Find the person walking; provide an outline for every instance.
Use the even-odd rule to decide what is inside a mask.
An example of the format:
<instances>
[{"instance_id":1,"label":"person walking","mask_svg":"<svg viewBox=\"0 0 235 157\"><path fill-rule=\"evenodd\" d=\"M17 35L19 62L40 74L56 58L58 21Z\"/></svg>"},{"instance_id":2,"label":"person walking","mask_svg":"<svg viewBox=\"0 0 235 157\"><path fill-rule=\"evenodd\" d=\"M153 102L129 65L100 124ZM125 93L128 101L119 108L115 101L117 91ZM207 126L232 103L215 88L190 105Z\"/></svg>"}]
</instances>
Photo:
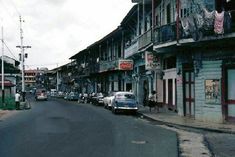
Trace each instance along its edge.
<instances>
[{"instance_id":1,"label":"person walking","mask_svg":"<svg viewBox=\"0 0 235 157\"><path fill-rule=\"evenodd\" d=\"M15 104L16 110L19 110L20 108L20 94L17 92L16 91L15 98Z\"/></svg>"},{"instance_id":2,"label":"person walking","mask_svg":"<svg viewBox=\"0 0 235 157\"><path fill-rule=\"evenodd\" d=\"M157 95L156 91L152 91L150 95L149 96L149 105L150 111L151 113L151 108L155 108L155 110L157 106L157 111L159 111L159 109L157 105Z\"/></svg>"}]
</instances>

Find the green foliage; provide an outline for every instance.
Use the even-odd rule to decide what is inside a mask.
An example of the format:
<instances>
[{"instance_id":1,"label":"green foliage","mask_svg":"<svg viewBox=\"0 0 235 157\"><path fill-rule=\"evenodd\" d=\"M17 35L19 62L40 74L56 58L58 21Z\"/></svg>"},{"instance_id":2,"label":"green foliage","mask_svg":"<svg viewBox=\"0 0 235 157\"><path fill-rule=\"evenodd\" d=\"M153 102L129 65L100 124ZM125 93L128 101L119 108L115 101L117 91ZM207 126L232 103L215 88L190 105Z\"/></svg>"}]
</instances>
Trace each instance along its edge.
<instances>
[{"instance_id":1,"label":"green foliage","mask_svg":"<svg viewBox=\"0 0 235 157\"><path fill-rule=\"evenodd\" d=\"M2 101L2 97L0 97L1 101L0 99L0 109L7 110L14 110L15 108L15 102L14 97L10 96L6 96L5 99L5 105L3 105Z\"/></svg>"}]
</instances>

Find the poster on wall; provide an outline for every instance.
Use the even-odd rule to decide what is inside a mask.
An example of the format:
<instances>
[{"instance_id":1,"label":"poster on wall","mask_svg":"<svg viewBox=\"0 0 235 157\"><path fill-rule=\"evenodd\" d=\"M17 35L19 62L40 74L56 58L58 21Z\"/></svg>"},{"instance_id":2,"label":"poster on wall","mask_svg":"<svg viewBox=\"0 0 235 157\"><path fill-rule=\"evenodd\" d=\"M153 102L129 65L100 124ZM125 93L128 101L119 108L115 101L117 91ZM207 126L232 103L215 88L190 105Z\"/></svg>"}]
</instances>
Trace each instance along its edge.
<instances>
[{"instance_id":1,"label":"poster on wall","mask_svg":"<svg viewBox=\"0 0 235 157\"><path fill-rule=\"evenodd\" d=\"M219 81L221 80L217 79L212 79L208 80L205 80L205 95L206 103L219 103L220 101L220 90Z\"/></svg>"},{"instance_id":2,"label":"poster on wall","mask_svg":"<svg viewBox=\"0 0 235 157\"><path fill-rule=\"evenodd\" d=\"M158 57L151 52L147 51L145 53L145 69L148 70L160 70L160 61L159 57Z\"/></svg>"}]
</instances>

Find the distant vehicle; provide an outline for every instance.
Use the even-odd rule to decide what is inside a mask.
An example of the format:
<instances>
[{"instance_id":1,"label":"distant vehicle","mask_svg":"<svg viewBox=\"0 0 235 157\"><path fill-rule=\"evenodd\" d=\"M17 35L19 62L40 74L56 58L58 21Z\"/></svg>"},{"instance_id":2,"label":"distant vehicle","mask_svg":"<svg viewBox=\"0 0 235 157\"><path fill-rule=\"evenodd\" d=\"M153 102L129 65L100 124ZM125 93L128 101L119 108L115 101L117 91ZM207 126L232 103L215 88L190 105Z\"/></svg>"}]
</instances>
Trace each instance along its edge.
<instances>
[{"instance_id":1,"label":"distant vehicle","mask_svg":"<svg viewBox=\"0 0 235 157\"><path fill-rule=\"evenodd\" d=\"M57 90L55 89L51 89L50 92L50 96L55 97L57 94Z\"/></svg>"},{"instance_id":2,"label":"distant vehicle","mask_svg":"<svg viewBox=\"0 0 235 157\"><path fill-rule=\"evenodd\" d=\"M113 100L114 98L114 96L116 92L110 92L106 97L105 96L103 100L104 104L104 107L110 109L111 109Z\"/></svg>"},{"instance_id":3,"label":"distant vehicle","mask_svg":"<svg viewBox=\"0 0 235 157\"><path fill-rule=\"evenodd\" d=\"M78 93L74 92L70 92L67 97L67 100L73 101L77 101L79 98L79 97Z\"/></svg>"},{"instance_id":4,"label":"distant vehicle","mask_svg":"<svg viewBox=\"0 0 235 157\"><path fill-rule=\"evenodd\" d=\"M135 113L136 113L137 109L138 111L137 103L135 95L131 92L116 92L114 96L114 98L112 104L112 111L113 113L117 113L117 111L131 111Z\"/></svg>"},{"instance_id":5,"label":"distant vehicle","mask_svg":"<svg viewBox=\"0 0 235 157\"><path fill-rule=\"evenodd\" d=\"M46 89L36 89L35 98L37 100L46 100L46 102L48 98L47 94Z\"/></svg>"},{"instance_id":6,"label":"distant vehicle","mask_svg":"<svg viewBox=\"0 0 235 157\"><path fill-rule=\"evenodd\" d=\"M103 98L104 100L104 95L100 92L101 93L97 93L93 98L92 96L92 103L96 105L103 105L104 103Z\"/></svg>"},{"instance_id":7,"label":"distant vehicle","mask_svg":"<svg viewBox=\"0 0 235 157\"><path fill-rule=\"evenodd\" d=\"M57 98L64 98L65 94L64 92L60 91L57 93Z\"/></svg>"}]
</instances>

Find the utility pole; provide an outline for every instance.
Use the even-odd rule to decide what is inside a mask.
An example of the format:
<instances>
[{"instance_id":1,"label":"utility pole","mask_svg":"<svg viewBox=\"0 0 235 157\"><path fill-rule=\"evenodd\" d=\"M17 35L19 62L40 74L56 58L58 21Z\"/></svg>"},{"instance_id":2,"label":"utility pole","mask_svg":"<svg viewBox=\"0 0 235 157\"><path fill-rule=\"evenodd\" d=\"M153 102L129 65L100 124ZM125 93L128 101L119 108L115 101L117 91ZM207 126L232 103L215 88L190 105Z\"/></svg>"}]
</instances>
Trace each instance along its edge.
<instances>
[{"instance_id":1,"label":"utility pole","mask_svg":"<svg viewBox=\"0 0 235 157\"><path fill-rule=\"evenodd\" d=\"M4 42L3 29L3 25L1 29L2 37L2 60L1 58L2 62L2 70L1 68L2 72L2 103L4 107L5 105L5 98L4 83Z\"/></svg>"},{"instance_id":2,"label":"utility pole","mask_svg":"<svg viewBox=\"0 0 235 157\"><path fill-rule=\"evenodd\" d=\"M29 48L31 48L31 46L23 46L23 36L22 21L23 23L21 16L19 17L20 19L20 46L16 46L16 47L21 49L20 59L21 63L22 73L22 92L23 102L25 102L25 93L26 95L25 90L25 80L24 73L25 69L24 62L26 57L27 59L27 54L24 53L24 49Z\"/></svg>"},{"instance_id":3,"label":"utility pole","mask_svg":"<svg viewBox=\"0 0 235 157\"><path fill-rule=\"evenodd\" d=\"M56 79L57 77L56 81L57 79L56 84L56 89L58 93L59 87L59 75L58 62L57 64L57 74Z\"/></svg>"}]
</instances>

